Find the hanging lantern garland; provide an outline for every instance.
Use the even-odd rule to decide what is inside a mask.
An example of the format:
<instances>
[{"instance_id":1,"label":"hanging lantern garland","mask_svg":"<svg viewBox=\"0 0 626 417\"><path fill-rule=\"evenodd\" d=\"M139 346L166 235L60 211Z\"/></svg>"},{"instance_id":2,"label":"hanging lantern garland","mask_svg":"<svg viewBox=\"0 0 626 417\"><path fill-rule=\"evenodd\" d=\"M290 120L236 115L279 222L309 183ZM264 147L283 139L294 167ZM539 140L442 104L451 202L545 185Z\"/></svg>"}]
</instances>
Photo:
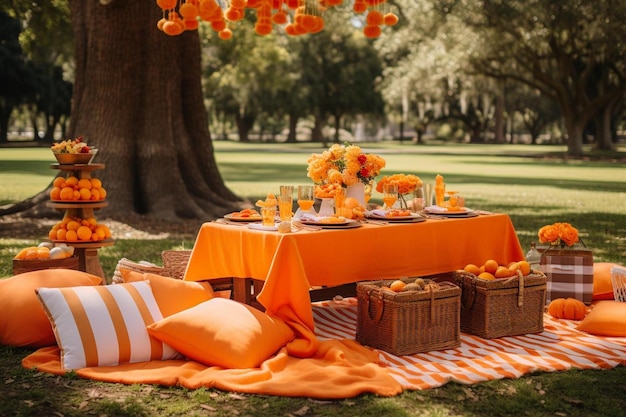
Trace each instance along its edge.
<instances>
[{"instance_id":1,"label":"hanging lantern garland","mask_svg":"<svg viewBox=\"0 0 626 417\"><path fill-rule=\"evenodd\" d=\"M317 33L324 29L325 24L322 14L329 7L334 7L342 5L344 0L156 0L157 5L163 10L163 16L157 23L158 29L171 36L175 36L189 30L197 30L200 20L210 23L212 30L218 33L219 39L226 40L231 38L233 34L231 27L236 22L244 18L246 8L255 10L257 19L255 25L255 32L259 35L263 36L271 33L274 25L284 26L285 34L295 36L311 33ZM352 8L355 14L366 14L366 24L363 29L364 35L369 38L376 38L380 36L383 26L394 26L398 21L398 16L389 11L386 0L354 0Z\"/></svg>"}]
</instances>

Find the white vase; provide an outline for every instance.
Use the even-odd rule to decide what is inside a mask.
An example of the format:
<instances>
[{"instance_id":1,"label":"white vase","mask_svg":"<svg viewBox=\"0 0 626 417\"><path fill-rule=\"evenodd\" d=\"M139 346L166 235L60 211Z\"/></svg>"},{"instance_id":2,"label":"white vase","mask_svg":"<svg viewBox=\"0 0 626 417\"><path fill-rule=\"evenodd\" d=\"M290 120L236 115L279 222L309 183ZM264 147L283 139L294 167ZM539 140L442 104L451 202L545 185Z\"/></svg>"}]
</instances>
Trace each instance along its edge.
<instances>
[{"instance_id":1,"label":"white vase","mask_svg":"<svg viewBox=\"0 0 626 417\"><path fill-rule=\"evenodd\" d=\"M321 203L317 213L319 217L329 217L334 215L334 204L333 206L334 199L332 198L321 198Z\"/></svg>"},{"instance_id":2,"label":"white vase","mask_svg":"<svg viewBox=\"0 0 626 417\"><path fill-rule=\"evenodd\" d=\"M362 207L366 207L365 198L365 186L362 182L357 182L357 183L350 185L346 187L346 198L355 198L359 203Z\"/></svg>"}]
</instances>

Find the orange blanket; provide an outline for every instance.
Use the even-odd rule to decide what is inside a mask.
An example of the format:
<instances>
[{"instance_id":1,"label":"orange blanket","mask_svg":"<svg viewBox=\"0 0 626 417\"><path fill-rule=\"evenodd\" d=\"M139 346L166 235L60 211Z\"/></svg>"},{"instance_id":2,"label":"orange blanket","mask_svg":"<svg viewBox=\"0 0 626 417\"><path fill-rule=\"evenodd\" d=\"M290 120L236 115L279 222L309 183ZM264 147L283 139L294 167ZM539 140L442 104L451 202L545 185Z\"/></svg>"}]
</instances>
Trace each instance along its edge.
<instances>
[{"instance_id":1,"label":"orange blanket","mask_svg":"<svg viewBox=\"0 0 626 417\"><path fill-rule=\"evenodd\" d=\"M76 371L78 376L108 382L157 384L170 386L177 385L192 389L205 387L237 392L286 396L301 396L317 398L349 398L366 392L389 397L405 390L427 389L441 386L451 381L468 384L503 378L514 378L536 371L551 372L573 368L584 369L610 368L626 364L626 338L597 337L575 330L576 322L552 319L548 314L544 316L544 333L487 340L462 333L460 347L443 351L436 351L401 357L363 347L354 340L356 328L356 308L354 298L341 304L321 303L312 307L319 347L312 357L301 359L288 355L286 347L262 364L260 368L239 370L208 367L192 361L156 361L112 367L84 368ZM58 347L47 347L39 350L24 359L23 366L62 375Z\"/></svg>"}]
</instances>

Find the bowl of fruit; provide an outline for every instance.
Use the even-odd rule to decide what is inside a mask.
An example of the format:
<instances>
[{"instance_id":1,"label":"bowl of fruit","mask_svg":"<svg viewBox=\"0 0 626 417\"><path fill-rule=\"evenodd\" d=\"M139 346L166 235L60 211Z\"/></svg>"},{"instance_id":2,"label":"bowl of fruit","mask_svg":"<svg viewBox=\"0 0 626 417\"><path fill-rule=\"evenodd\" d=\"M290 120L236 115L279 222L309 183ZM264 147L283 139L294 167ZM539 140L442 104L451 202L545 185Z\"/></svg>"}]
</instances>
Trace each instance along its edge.
<instances>
[{"instance_id":1,"label":"bowl of fruit","mask_svg":"<svg viewBox=\"0 0 626 417\"><path fill-rule=\"evenodd\" d=\"M97 149L89 146L83 140L81 136L79 138L71 140L66 140L56 143L51 146L52 151L59 164L64 165L85 164L89 164L93 159L97 153Z\"/></svg>"}]
</instances>

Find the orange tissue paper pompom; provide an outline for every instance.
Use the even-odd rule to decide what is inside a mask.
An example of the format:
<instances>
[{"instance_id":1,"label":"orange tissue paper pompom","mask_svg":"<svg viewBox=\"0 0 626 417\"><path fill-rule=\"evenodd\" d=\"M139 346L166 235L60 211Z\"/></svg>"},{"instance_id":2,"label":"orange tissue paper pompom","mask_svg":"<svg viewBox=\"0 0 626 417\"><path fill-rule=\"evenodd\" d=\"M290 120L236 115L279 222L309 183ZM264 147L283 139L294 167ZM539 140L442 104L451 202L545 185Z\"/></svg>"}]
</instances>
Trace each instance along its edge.
<instances>
[{"instance_id":1,"label":"orange tissue paper pompom","mask_svg":"<svg viewBox=\"0 0 626 417\"><path fill-rule=\"evenodd\" d=\"M375 38L379 37L382 32L381 28L378 26L366 25L363 30L364 35L368 38Z\"/></svg>"},{"instance_id":2,"label":"orange tissue paper pompom","mask_svg":"<svg viewBox=\"0 0 626 417\"><path fill-rule=\"evenodd\" d=\"M367 15L366 19L367 23L367 25L379 25L383 24L384 18L382 12L381 12L377 10L371 10Z\"/></svg>"},{"instance_id":3,"label":"orange tissue paper pompom","mask_svg":"<svg viewBox=\"0 0 626 417\"><path fill-rule=\"evenodd\" d=\"M398 16L393 13L389 12L391 13L386 13L383 18L384 24L388 26L393 26L397 24L399 20Z\"/></svg>"}]
</instances>

